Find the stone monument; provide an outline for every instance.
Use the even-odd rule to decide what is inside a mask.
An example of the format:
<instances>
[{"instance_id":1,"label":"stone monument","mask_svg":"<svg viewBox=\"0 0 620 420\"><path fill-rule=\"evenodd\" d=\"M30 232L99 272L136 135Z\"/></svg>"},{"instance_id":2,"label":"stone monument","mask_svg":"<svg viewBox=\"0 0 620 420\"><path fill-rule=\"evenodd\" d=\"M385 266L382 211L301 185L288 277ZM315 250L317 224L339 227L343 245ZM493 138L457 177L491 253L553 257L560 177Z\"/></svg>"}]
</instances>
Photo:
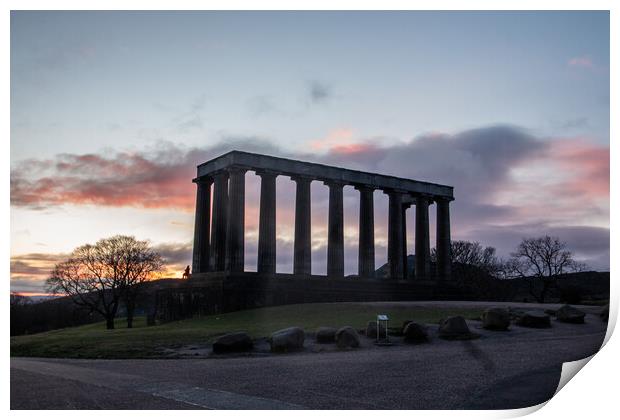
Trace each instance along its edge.
<instances>
[{"instance_id":1,"label":"stone monument","mask_svg":"<svg viewBox=\"0 0 620 420\"><path fill-rule=\"evenodd\" d=\"M197 166L197 176L193 181L197 186L194 244L191 278L182 286L161 291L158 297L158 318L173 319L189 315L216 313L269 305L311 302L449 299L455 290L451 283L450 230L450 203L453 199L453 187L408 179L240 151L232 151ZM293 274L276 272L276 180L278 176L289 178L296 183ZM311 274L311 182L322 182L329 190L327 272L325 276ZM257 272L244 272L245 174L253 170L261 179ZM359 242L357 275L344 277L343 189L352 185L359 193ZM388 225L388 278L375 279L374 191L381 191L389 197ZM406 210L415 205L415 264L413 277L407 275ZM429 231L429 206L436 204L436 263L431 265Z\"/></svg>"}]
</instances>

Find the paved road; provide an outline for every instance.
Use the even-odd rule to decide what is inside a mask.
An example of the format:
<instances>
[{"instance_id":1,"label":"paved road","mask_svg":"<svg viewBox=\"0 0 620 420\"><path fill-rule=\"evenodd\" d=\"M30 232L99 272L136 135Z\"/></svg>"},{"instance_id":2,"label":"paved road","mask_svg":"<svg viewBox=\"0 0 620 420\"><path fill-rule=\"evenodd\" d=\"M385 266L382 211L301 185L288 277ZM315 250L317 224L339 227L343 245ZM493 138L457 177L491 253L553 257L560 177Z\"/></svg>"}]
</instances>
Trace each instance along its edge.
<instances>
[{"instance_id":1,"label":"paved road","mask_svg":"<svg viewBox=\"0 0 620 420\"><path fill-rule=\"evenodd\" d=\"M563 362L584 358L596 352L602 344L607 326L594 315L587 315L585 325L570 325L554 322L552 330L537 330L515 327L510 332L490 332L479 329L479 323L468 321L472 328L483 335L479 340L455 342L433 339L431 343L378 348L366 341L360 350L311 352L278 356L159 360L93 360L11 358L11 409L75 409L82 408L105 409L195 409L200 408L223 409L298 409L421 409L520 408L544 402L553 395L558 383Z\"/></svg>"}]
</instances>

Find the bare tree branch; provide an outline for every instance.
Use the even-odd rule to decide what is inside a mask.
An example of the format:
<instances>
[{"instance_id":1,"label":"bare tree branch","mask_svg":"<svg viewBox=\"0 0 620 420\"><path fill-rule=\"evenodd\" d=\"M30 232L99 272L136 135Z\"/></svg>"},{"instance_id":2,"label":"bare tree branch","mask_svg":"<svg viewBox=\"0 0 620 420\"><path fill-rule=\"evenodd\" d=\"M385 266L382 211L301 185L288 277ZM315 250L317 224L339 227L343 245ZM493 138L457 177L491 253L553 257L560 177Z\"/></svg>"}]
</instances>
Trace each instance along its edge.
<instances>
[{"instance_id":1,"label":"bare tree branch","mask_svg":"<svg viewBox=\"0 0 620 420\"><path fill-rule=\"evenodd\" d=\"M56 265L46 283L48 291L68 295L78 305L87 307L92 311L100 313L106 320L107 328L114 329L114 321L121 299L124 299L127 309L128 327L132 327L133 311L140 284L153 278L163 269L163 261L160 255L151 249L148 241L140 241L131 236L118 235L113 237L100 240L94 245L86 244L75 249L69 259Z\"/></svg>"},{"instance_id":2,"label":"bare tree branch","mask_svg":"<svg viewBox=\"0 0 620 420\"><path fill-rule=\"evenodd\" d=\"M557 287L558 278L567 273L586 270L586 265L573 260L572 253L567 249L566 244L556 237L547 236L535 238L524 238L515 252L511 254L512 258L507 263L508 271L515 277L520 277L528 280L530 294L539 302L543 303L551 290Z\"/></svg>"}]
</instances>

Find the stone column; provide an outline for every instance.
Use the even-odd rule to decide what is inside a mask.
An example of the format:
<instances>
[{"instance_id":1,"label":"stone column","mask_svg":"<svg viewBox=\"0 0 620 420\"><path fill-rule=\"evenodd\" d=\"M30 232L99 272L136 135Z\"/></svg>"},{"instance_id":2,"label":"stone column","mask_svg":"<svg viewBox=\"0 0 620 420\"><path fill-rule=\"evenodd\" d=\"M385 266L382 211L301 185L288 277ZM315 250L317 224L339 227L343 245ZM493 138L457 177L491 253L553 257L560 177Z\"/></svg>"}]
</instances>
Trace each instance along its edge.
<instances>
[{"instance_id":1,"label":"stone column","mask_svg":"<svg viewBox=\"0 0 620 420\"><path fill-rule=\"evenodd\" d=\"M294 252L294 274L303 275L311 275L311 191L310 186L312 179L304 177L293 177L292 179L296 182L295 225Z\"/></svg>"},{"instance_id":2,"label":"stone column","mask_svg":"<svg viewBox=\"0 0 620 420\"><path fill-rule=\"evenodd\" d=\"M344 233L343 210L343 183L330 181L325 183L329 188L329 207L328 230L327 276L331 278L340 278L344 277Z\"/></svg>"},{"instance_id":3,"label":"stone column","mask_svg":"<svg viewBox=\"0 0 620 420\"><path fill-rule=\"evenodd\" d=\"M403 264L403 277L407 280L409 271L408 267L408 263L407 254L408 256L407 247L407 220L406 216L407 214L407 210L412 205L409 203L403 203L402 210L402 232Z\"/></svg>"},{"instance_id":4,"label":"stone column","mask_svg":"<svg viewBox=\"0 0 620 420\"><path fill-rule=\"evenodd\" d=\"M375 273L375 255L374 232L374 212L373 189L368 186L358 186L354 187L360 192L359 232L358 272L358 274L361 278L373 278Z\"/></svg>"},{"instance_id":5,"label":"stone column","mask_svg":"<svg viewBox=\"0 0 620 420\"><path fill-rule=\"evenodd\" d=\"M244 240L245 186L245 177L246 169L235 167L228 168L229 178L229 189L226 244L226 270L233 272L244 272Z\"/></svg>"},{"instance_id":6,"label":"stone column","mask_svg":"<svg viewBox=\"0 0 620 420\"><path fill-rule=\"evenodd\" d=\"M425 196L418 196L416 199L416 215L415 238L415 276L418 281L430 280L430 251L429 228L429 219L428 214L429 198Z\"/></svg>"},{"instance_id":7,"label":"stone column","mask_svg":"<svg viewBox=\"0 0 620 420\"><path fill-rule=\"evenodd\" d=\"M449 282L451 278L451 248L450 225L450 212L449 208L450 200L443 198L437 198L437 207L436 212L437 216L436 227L437 270L437 272L439 281Z\"/></svg>"},{"instance_id":8,"label":"stone column","mask_svg":"<svg viewBox=\"0 0 620 420\"><path fill-rule=\"evenodd\" d=\"M210 237L211 189L212 180L209 178L202 178L194 180L197 186L195 225L193 251L192 274L205 272L209 271L210 245Z\"/></svg>"},{"instance_id":9,"label":"stone column","mask_svg":"<svg viewBox=\"0 0 620 420\"><path fill-rule=\"evenodd\" d=\"M213 210L211 236L211 242L210 271L224 271L225 267L226 249L227 214L228 202L228 175L225 171L214 174Z\"/></svg>"},{"instance_id":10,"label":"stone column","mask_svg":"<svg viewBox=\"0 0 620 420\"><path fill-rule=\"evenodd\" d=\"M388 264L390 271L390 276L392 280L400 280L404 278L403 263L403 212L403 193L395 191L388 191L389 201L388 239Z\"/></svg>"},{"instance_id":11,"label":"stone column","mask_svg":"<svg viewBox=\"0 0 620 420\"><path fill-rule=\"evenodd\" d=\"M274 274L276 271L276 181L277 173L265 171L257 171L257 175L261 176L261 186L260 205L259 228L258 251L257 272L263 274Z\"/></svg>"}]
</instances>

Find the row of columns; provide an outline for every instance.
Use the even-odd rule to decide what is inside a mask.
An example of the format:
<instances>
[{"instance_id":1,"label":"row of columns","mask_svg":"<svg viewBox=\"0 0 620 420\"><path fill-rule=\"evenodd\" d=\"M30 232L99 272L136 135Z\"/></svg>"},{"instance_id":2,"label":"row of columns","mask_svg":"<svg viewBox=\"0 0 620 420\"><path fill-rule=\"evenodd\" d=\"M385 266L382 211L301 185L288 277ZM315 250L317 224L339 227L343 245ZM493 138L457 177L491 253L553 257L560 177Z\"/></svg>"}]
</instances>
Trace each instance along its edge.
<instances>
[{"instance_id":1,"label":"row of columns","mask_svg":"<svg viewBox=\"0 0 620 420\"><path fill-rule=\"evenodd\" d=\"M244 267L245 168L231 167L208 178L197 179L197 192L193 263L193 272L221 271L242 272ZM420 195L413 197L406 191L391 190L385 191L389 198L388 243L388 265L391 278L396 280L407 279L406 210L414 203L416 207L415 228L415 266L416 280L429 280L431 276L430 257L429 222L428 209L434 200L437 205L437 273L440 280L448 280L451 273L449 199ZM276 178L279 173L268 171L255 171L261 180L258 252L257 272L264 274L274 274L276 270ZM311 184L313 178L302 176L293 176L296 186L295 213L294 262L293 273L299 275L311 275ZM344 242L343 191L344 183L335 181L325 181L329 191L327 276L337 278L344 276ZM358 272L360 277L368 278L375 277L374 211L373 187L368 185L355 185L360 194ZM210 213L211 184L213 187L213 218Z\"/></svg>"}]
</instances>

